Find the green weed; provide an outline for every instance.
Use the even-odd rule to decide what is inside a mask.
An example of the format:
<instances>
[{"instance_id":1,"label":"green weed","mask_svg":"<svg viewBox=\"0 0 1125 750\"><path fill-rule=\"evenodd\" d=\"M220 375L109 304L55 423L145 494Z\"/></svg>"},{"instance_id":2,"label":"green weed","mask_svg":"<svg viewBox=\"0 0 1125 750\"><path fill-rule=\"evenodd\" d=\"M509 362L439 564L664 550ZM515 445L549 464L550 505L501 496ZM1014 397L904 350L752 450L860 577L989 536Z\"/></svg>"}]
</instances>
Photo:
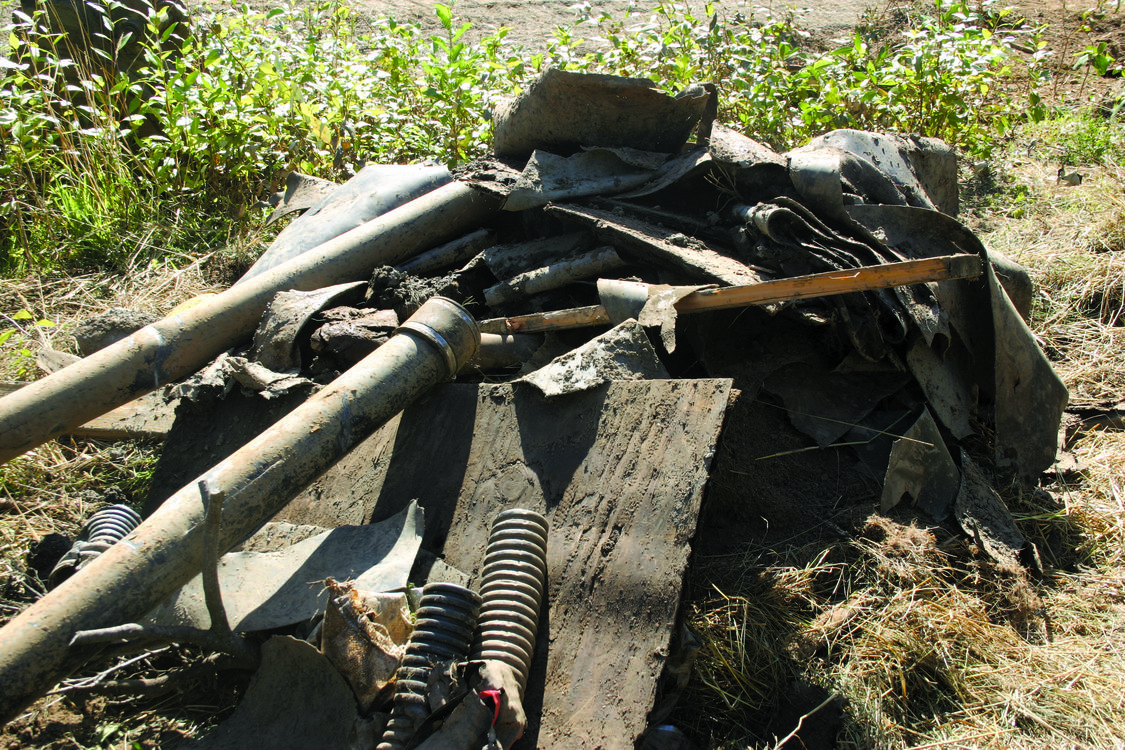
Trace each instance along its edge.
<instances>
[{"instance_id":1,"label":"green weed","mask_svg":"<svg viewBox=\"0 0 1125 750\"><path fill-rule=\"evenodd\" d=\"M70 60L65 38L38 30L37 21L18 14L9 35L12 54L0 68L0 137L7 146L0 147L0 273L124 266L130 261L217 246L246 227L248 208L293 170L344 180L365 162L405 162L434 159L453 164L483 153L490 139L489 111L497 97L509 94L526 76L522 61L503 44L504 31L470 44L447 6L435 6L444 31L428 38L418 25L378 19L369 35L358 36L353 9L341 0L321 0L305 7L256 12L245 6L198 18L191 34L181 34L157 13L149 17L147 38L138 43L128 70L117 70L114 57Z\"/></svg>"},{"instance_id":2,"label":"green weed","mask_svg":"<svg viewBox=\"0 0 1125 750\"><path fill-rule=\"evenodd\" d=\"M37 319L28 309L21 309L10 314L0 311L0 361L5 369L12 369L17 379L33 379L29 376L35 371L35 355L33 350L39 342L32 343L43 330L56 327L56 323L46 318Z\"/></svg>"},{"instance_id":3,"label":"green weed","mask_svg":"<svg viewBox=\"0 0 1125 750\"><path fill-rule=\"evenodd\" d=\"M1125 157L1125 121L1118 115L1111 113L1107 116L1088 109L1076 110L1072 109L1054 112L1051 116L1025 130L1025 136L1035 141L1051 144L1051 158L1062 165L1077 166L1109 165L1121 162Z\"/></svg>"},{"instance_id":4,"label":"green weed","mask_svg":"<svg viewBox=\"0 0 1125 750\"><path fill-rule=\"evenodd\" d=\"M557 36L553 51L555 62L576 69L652 77L671 91L697 81L715 82L726 95L719 115L727 122L738 124L750 135L779 148L788 148L834 128L880 129L939 137L983 158L1017 122L1016 111L1034 119L1044 114L1037 91L1045 74L1045 54L1036 29L1004 28L1004 12L992 10L989 2L978 11L963 0L940 0L901 37L858 33L835 50L815 51L793 11L781 16L720 18L716 4L706 6L706 17L696 17L684 3L662 2L653 16L639 24L605 15L584 22L597 30L606 48L583 55L576 54L577 40L569 30ZM1010 48L1017 39L1035 51L1020 73L1025 84L1015 88Z\"/></svg>"}]
</instances>

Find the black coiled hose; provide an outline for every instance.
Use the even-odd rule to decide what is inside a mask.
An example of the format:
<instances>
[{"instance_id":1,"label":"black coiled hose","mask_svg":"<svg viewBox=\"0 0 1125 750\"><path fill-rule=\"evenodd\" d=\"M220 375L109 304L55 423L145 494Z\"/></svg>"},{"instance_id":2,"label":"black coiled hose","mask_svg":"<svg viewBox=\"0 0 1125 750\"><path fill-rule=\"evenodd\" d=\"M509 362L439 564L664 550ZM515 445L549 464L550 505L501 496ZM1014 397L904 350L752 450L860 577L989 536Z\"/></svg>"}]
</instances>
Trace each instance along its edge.
<instances>
[{"instance_id":1,"label":"black coiled hose","mask_svg":"<svg viewBox=\"0 0 1125 750\"><path fill-rule=\"evenodd\" d=\"M525 687L535 649L536 636L547 573L546 556L549 524L546 518L534 511L516 508L504 511L495 517L487 548L482 574L481 593L483 601L471 658L475 660L498 660L511 666L517 675L521 692Z\"/></svg>"},{"instance_id":2,"label":"black coiled hose","mask_svg":"<svg viewBox=\"0 0 1125 750\"><path fill-rule=\"evenodd\" d=\"M130 507L123 505L113 505L95 512L83 527L78 539L53 568L48 579L48 587L53 589L134 530L141 522L141 516Z\"/></svg>"},{"instance_id":3,"label":"black coiled hose","mask_svg":"<svg viewBox=\"0 0 1125 750\"><path fill-rule=\"evenodd\" d=\"M426 585L416 615L416 622L401 665L397 671L392 713L377 750L403 750L417 728L431 714L425 693L431 669L439 662L464 661L468 653L481 604L481 596L466 588L452 583L434 583Z\"/></svg>"}]
</instances>

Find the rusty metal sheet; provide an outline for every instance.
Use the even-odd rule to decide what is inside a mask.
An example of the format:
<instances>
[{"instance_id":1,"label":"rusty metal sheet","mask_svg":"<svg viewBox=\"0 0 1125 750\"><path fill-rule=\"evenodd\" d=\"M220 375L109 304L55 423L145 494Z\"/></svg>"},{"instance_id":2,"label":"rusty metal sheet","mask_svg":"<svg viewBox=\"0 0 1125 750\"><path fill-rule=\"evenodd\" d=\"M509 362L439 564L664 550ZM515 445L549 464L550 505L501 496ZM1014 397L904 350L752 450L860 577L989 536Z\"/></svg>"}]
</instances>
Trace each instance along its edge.
<instances>
[{"instance_id":1,"label":"rusty metal sheet","mask_svg":"<svg viewBox=\"0 0 1125 750\"><path fill-rule=\"evenodd\" d=\"M548 551L550 610L543 617L525 703L531 724L516 748L632 748L645 727L668 650L709 465L730 394L729 379L616 382L589 391L549 400L524 385L446 385L403 413L397 429L389 425L345 459L281 513L285 520L300 522L323 511L316 498L350 498L350 507L337 507L335 512L378 520L398 511L411 498L417 498L428 516L423 545L477 580L492 518L507 507L527 507L547 515L552 525Z\"/></svg>"},{"instance_id":2,"label":"rusty metal sheet","mask_svg":"<svg viewBox=\"0 0 1125 750\"><path fill-rule=\"evenodd\" d=\"M661 92L651 80L549 69L523 91L520 96L499 106L494 117L494 150L497 155L524 158L537 148L563 154L584 146L625 147L669 153L677 153L705 115L715 96L705 85L689 86L674 97Z\"/></svg>"},{"instance_id":3,"label":"rusty metal sheet","mask_svg":"<svg viewBox=\"0 0 1125 750\"><path fill-rule=\"evenodd\" d=\"M196 750L236 750L249 747L267 747L279 750L301 750L314 747L324 750L340 750L355 747L356 735L366 724L359 718L352 689L327 658L309 643L286 636L275 636L262 645L262 666L255 674L241 703L232 716L204 738L186 740L179 746Z\"/></svg>"},{"instance_id":4,"label":"rusty metal sheet","mask_svg":"<svg viewBox=\"0 0 1125 750\"><path fill-rule=\"evenodd\" d=\"M252 551L230 552L220 559L218 575L230 626L237 632L272 630L305 621L324 611L329 595L326 589L309 583L329 578L354 582L357 587L372 591L394 590L405 586L420 543L424 524L421 510L413 504L401 514L380 524L337 527L292 545L268 552ZM148 615L150 620L161 625L187 625L205 629L210 621L201 576L197 576Z\"/></svg>"},{"instance_id":5,"label":"rusty metal sheet","mask_svg":"<svg viewBox=\"0 0 1125 750\"><path fill-rule=\"evenodd\" d=\"M453 176L444 167L431 165L385 165L369 164L345 183L325 193L323 198L285 228L238 282L240 284L375 218L403 205L450 182Z\"/></svg>"},{"instance_id":6,"label":"rusty metal sheet","mask_svg":"<svg viewBox=\"0 0 1125 750\"><path fill-rule=\"evenodd\" d=\"M640 220L589 206L562 205L547 207L547 213L591 227L600 239L614 246L623 257L656 263L687 274L687 279L734 286L761 282L763 277L740 261L721 253L717 249L698 239Z\"/></svg>"}]
</instances>

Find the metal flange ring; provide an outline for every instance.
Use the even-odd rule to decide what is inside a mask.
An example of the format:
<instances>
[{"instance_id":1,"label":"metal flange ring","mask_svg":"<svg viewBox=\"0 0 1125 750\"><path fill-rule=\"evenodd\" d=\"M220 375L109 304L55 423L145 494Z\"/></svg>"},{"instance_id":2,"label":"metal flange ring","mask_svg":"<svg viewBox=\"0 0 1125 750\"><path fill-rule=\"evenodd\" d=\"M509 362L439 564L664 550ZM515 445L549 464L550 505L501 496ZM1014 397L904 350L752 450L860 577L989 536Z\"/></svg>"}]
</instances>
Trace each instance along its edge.
<instances>
[{"instance_id":1,"label":"metal flange ring","mask_svg":"<svg viewBox=\"0 0 1125 750\"><path fill-rule=\"evenodd\" d=\"M423 323L412 320L408 320L399 326L396 332L405 330L417 334L436 347L442 354L447 365L450 377L454 376L459 368L456 354L451 344L435 329Z\"/></svg>"}]
</instances>

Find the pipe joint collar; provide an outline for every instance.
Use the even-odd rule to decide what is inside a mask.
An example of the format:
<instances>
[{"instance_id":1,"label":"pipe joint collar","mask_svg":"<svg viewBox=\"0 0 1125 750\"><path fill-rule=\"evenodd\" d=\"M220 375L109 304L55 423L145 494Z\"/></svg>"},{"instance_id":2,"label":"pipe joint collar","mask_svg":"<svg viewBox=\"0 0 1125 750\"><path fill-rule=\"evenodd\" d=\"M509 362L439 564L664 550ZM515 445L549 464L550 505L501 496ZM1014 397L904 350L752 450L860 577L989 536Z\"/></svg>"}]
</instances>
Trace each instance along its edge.
<instances>
[{"instance_id":1,"label":"pipe joint collar","mask_svg":"<svg viewBox=\"0 0 1125 750\"><path fill-rule=\"evenodd\" d=\"M480 329L472 315L459 303L444 297L435 297L428 300L406 321L395 331L412 333L422 338L435 347L442 354L451 378L474 358L480 345Z\"/></svg>"}]
</instances>

